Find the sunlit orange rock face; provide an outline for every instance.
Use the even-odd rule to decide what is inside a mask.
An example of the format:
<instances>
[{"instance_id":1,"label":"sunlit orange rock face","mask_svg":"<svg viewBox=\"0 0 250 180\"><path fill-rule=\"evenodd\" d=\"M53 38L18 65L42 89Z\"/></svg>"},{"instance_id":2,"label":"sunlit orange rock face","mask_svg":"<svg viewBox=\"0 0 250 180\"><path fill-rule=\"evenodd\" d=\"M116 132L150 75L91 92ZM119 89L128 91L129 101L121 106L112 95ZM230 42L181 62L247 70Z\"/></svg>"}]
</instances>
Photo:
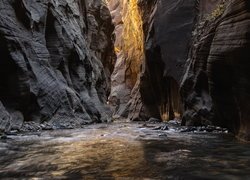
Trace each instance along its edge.
<instances>
[{"instance_id":1,"label":"sunlit orange rock face","mask_svg":"<svg viewBox=\"0 0 250 180\"><path fill-rule=\"evenodd\" d=\"M115 107L114 113L118 116L127 114L126 111L126 106L131 97L131 93L133 88L134 88L140 72L141 63L143 58L144 52L143 34L142 25L142 21L140 11L136 0L129 0L131 1L123 0L109 0L108 4L113 20L115 27L115 32L114 30L116 36L115 49L117 55L117 59L114 71L111 77L111 93L109 99L109 103Z\"/></svg>"}]
</instances>

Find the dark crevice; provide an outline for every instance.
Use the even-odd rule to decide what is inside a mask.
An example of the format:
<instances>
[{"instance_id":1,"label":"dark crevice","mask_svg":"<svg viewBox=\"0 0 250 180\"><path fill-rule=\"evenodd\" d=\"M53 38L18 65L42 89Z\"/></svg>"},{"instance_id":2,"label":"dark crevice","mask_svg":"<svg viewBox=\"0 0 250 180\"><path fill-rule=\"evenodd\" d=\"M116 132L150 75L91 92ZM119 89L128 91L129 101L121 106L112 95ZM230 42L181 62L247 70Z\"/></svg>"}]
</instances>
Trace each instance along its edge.
<instances>
[{"instance_id":1,"label":"dark crevice","mask_svg":"<svg viewBox=\"0 0 250 180\"><path fill-rule=\"evenodd\" d=\"M60 40L57 34L55 27L57 22L50 10L49 11L47 16L46 25L46 29L45 33L46 43L47 48L50 54L50 62L49 62L52 67L57 68L60 64L62 60L62 59L60 55L59 49L58 49L61 45Z\"/></svg>"},{"instance_id":2,"label":"dark crevice","mask_svg":"<svg viewBox=\"0 0 250 180\"><path fill-rule=\"evenodd\" d=\"M31 22L30 21L30 14L28 14L28 12L25 7L22 1L23 0L18 0L14 1L13 5L16 15L16 16L20 23L21 22L23 24L26 29L30 29Z\"/></svg>"},{"instance_id":3,"label":"dark crevice","mask_svg":"<svg viewBox=\"0 0 250 180\"><path fill-rule=\"evenodd\" d=\"M76 51L73 50L69 56L68 59L68 65L70 80L72 81L72 85L74 89L78 92L80 92L82 88L81 87L83 86L84 80L84 74L79 75L79 69L82 67L81 62L79 58L79 56Z\"/></svg>"},{"instance_id":4,"label":"dark crevice","mask_svg":"<svg viewBox=\"0 0 250 180\"><path fill-rule=\"evenodd\" d=\"M13 108L18 108L19 104L18 106L17 100L19 99L20 95L18 83L18 69L16 65L10 55L9 48L8 50L7 44L4 38L0 35L0 52L1 56L0 67L0 99L6 107Z\"/></svg>"},{"instance_id":5,"label":"dark crevice","mask_svg":"<svg viewBox=\"0 0 250 180\"><path fill-rule=\"evenodd\" d=\"M179 91L179 86L175 79L166 75L164 70L165 66L162 60L160 47L158 46L154 48L146 51L146 72L142 79L141 86L142 101L146 106L149 112L150 116L164 120L171 120L176 118L180 118L182 111L181 99Z\"/></svg>"}]
</instances>

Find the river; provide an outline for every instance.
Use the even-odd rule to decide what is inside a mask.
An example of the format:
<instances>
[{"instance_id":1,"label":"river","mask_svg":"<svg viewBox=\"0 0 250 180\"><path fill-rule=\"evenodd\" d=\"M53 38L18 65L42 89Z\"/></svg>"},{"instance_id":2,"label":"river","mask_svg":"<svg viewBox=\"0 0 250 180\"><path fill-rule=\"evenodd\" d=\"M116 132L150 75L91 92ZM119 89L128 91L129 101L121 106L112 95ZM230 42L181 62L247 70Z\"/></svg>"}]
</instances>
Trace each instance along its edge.
<instances>
[{"instance_id":1,"label":"river","mask_svg":"<svg viewBox=\"0 0 250 180\"><path fill-rule=\"evenodd\" d=\"M128 123L124 122L116 122L109 124L101 124L89 125L82 129L45 131L29 133L22 133L15 135L8 135L7 138L0 140L0 179L99 179L172 179L249 179L250 177L250 145L236 140L231 134L226 133L188 132L180 132L180 128L173 124L168 124L167 130L161 130L161 124Z\"/></svg>"}]
</instances>

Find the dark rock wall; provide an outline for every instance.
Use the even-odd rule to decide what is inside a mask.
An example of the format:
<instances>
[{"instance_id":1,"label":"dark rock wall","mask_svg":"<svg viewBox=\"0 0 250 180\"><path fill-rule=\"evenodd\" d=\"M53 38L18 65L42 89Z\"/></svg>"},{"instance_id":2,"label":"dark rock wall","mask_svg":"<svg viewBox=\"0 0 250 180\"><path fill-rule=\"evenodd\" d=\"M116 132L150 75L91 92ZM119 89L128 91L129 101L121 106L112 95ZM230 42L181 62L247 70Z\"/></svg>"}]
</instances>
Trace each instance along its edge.
<instances>
[{"instance_id":1,"label":"dark rock wall","mask_svg":"<svg viewBox=\"0 0 250 180\"><path fill-rule=\"evenodd\" d=\"M168 1L159 0L157 1L139 1L140 8L141 8L144 25L143 25L145 49L145 56L142 65L142 69L139 82L138 83L138 88L134 90L134 95L129 104L129 108L131 113L130 118L134 120L142 119L146 120L151 117L153 117L165 120L177 118L182 114L182 108L181 99L179 93L179 87L184 70L184 66L187 58L192 32L197 14L196 11L197 2L193 0L166 0Z\"/></svg>"},{"instance_id":2,"label":"dark rock wall","mask_svg":"<svg viewBox=\"0 0 250 180\"><path fill-rule=\"evenodd\" d=\"M106 91L102 93L98 93L101 99L105 97L105 101L107 102L106 96L107 97L108 97L110 93L111 87L111 82L110 78L113 71L116 58L117 58L114 49L114 45L115 37L113 33L114 31L114 26L112 23L111 15L106 3L102 3L104 2L100 0L88 0L88 9L87 13L88 27L88 40L90 48L92 52L102 63L104 67L104 71L105 79L107 83L104 83L105 87L106 88L99 87L95 88L99 91L104 90ZM98 82L97 86L102 84Z\"/></svg>"},{"instance_id":3,"label":"dark rock wall","mask_svg":"<svg viewBox=\"0 0 250 180\"><path fill-rule=\"evenodd\" d=\"M133 120L146 120L150 117L155 117L161 119L170 119L181 117L183 125L217 125L229 128L229 129L245 139L249 138L249 130L250 126L249 119L249 88L250 76L248 71L249 67L249 20L249 1L245 0L232 0L228 1L220 0L216 1L212 0L197 1L191 0L181 0L175 1L169 0L163 1L159 0L157 1L137 1L140 7L143 24L145 56L142 61L142 68L135 87L131 94L131 99L127 105L129 113L129 118Z\"/></svg>"},{"instance_id":4,"label":"dark rock wall","mask_svg":"<svg viewBox=\"0 0 250 180\"><path fill-rule=\"evenodd\" d=\"M145 106L149 106L148 110L153 108L149 107L155 103L155 109L154 116L159 114L163 120L172 119L182 113L182 109L180 101L179 88L180 81L183 74L183 68L186 61L189 48L192 30L193 29L196 15L196 2L192 0L164 1L159 0L157 4L157 10L154 16L154 23L152 29L150 29L148 37L146 40L146 53L145 62L146 70L143 77L141 92ZM151 92L148 90L151 89Z\"/></svg>"},{"instance_id":5,"label":"dark rock wall","mask_svg":"<svg viewBox=\"0 0 250 180\"><path fill-rule=\"evenodd\" d=\"M0 5L0 110L0 129L5 130L12 128L20 128L23 121L34 121L40 123L48 121L58 126L66 126L70 124L77 126L95 121L106 121L110 115L109 109L105 106L110 89L109 80L114 55L112 46L112 25L109 11L105 5L98 0L93 1L47 0L42 1L30 0L1 0ZM99 45L97 48L95 44Z\"/></svg>"},{"instance_id":6,"label":"dark rock wall","mask_svg":"<svg viewBox=\"0 0 250 180\"><path fill-rule=\"evenodd\" d=\"M239 136L249 140L249 132L250 124L249 117L249 112L250 75L248 70L250 66L249 62L250 56L249 52L250 48L249 38L250 28L250 2L247 0L231 0L225 2L218 17L211 18L201 24L197 32L190 55L186 73L184 77L182 89L185 107L185 113L183 119L183 124L193 125L206 124L210 123L227 127L232 131L239 134Z\"/></svg>"}]
</instances>

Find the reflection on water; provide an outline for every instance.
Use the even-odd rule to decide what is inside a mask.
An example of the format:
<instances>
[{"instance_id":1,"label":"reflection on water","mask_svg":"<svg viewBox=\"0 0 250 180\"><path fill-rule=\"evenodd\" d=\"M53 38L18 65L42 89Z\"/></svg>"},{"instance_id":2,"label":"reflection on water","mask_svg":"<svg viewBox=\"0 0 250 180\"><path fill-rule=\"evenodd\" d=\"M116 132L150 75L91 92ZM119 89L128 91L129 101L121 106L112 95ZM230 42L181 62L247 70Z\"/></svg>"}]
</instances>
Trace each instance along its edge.
<instances>
[{"instance_id":1,"label":"reflection on water","mask_svg":"<svg viewBox=\"0 0 250 180\"><path fill-rule=\"evenodd\" d=\"M86 129L72 130L47 131L35 134L26 134L15 136L10 136L10 139L0 141L0 178L15 178L34 179L38 178L47 179L246 179L250 177L250 145L241 143L237 141L231 136L227 134L183 133L179 133L171 129L166 131L152 130L152 127L143 127L139 124L114 123L110 125L96 125L90 126Z\"/></svg>"}]
</instances>

